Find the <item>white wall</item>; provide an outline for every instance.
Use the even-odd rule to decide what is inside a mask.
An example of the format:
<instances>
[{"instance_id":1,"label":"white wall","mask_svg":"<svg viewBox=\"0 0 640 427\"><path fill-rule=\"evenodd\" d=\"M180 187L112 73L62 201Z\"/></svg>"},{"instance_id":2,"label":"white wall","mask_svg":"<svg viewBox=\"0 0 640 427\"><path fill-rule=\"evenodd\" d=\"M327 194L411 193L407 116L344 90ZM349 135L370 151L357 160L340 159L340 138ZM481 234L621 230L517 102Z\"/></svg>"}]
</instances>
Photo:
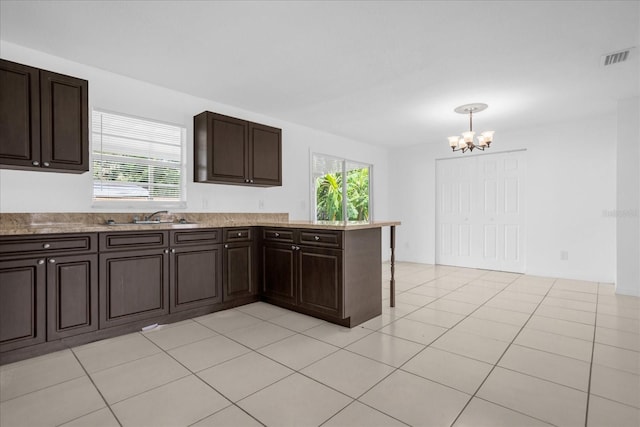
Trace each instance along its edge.
<instances>
[{"instance_id":1,"label":"white wall","mask_svg":"<svg viewBox=\"0 0 640 427\"><path fill-rule=\"evenodd\" d=\"M618 109L617 172L617 209L615 213L617 225L617 264L616 293L640 296L640 97L619 100Z\"/></svg>"},{"instance_id":2,"label":"white wall","mask_svg":"<svg viewBox=\"0 0 640 427\"><path fill-rule=\"evenodd\" d=\"M187 212L259 212L258 200L264 200L264 212L288 212L291 219L309 219L310 186L309 181L309 150L374 164L374 215L376 219L388 219L388 170L386 150L256 113L236 108L153 85L19 46L0 40L0 50L4 59L26 64L89 80L89 103L91 107L184 125L187 129ZM192 182L193 170L193 116L205 110L213 111L277 127L283 128L283 187L259 188L198 183ZM80 175L39 172L0 170L0 212L85 212L98 211L91 207L92 178L90 172ZM184 78L188 78L189 66L185 63ZM115 211L137 211L119 208Z\"/></svg>"},{"instance_id":3,"label":"white wall","mask_svg":"<svg viewBox=\"0 0 640 427\"><path fill-rule=\"evenodd\" d=\"M425 144L392 151L390 155L390 187L395 190L390 194L391 216L403 221L397 232L397 259L405 261L433 263L435 259L435 159L476 155L489 155L494 152L526 148L527 165L526 236L526 274L609 282L613 282L615 277L615 218L609 214L616 207L616 156L615 152L616 132L616 118L611 116L509 132L497 130L493 147L485 153L451 153L445 136ZM568 260L562 261L559 254L563 249L569 252Z\"/></svg>"}]
</instances>

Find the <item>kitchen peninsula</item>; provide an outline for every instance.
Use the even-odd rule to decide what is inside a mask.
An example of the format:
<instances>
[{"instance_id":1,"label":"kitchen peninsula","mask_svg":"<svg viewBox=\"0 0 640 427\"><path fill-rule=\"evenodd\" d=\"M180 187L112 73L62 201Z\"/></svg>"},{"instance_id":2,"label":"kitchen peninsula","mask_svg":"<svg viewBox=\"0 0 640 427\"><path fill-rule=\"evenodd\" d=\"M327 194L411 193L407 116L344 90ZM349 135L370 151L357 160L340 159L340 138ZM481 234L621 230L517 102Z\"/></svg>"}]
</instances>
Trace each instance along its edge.
<instances>
[{"instance_id":1,"label":"kitchen peninsula","mask_svg":"<svg viewBox=\"0 0 640 427\"><path fill-rule=\"evenodd\" d=\"M4 363L138 330L153 323L169 323L261 300L351 328L381 314L381 227L391 226L392 262L396 221L363 223L289 221L287 214L180 213L164 215L159 222L151 224L132 224L133 213L55 213L19 214L0 214L0 340L0 362ZM391 302L393 306L393 274L391 284Z\"/></svg>"}]
</instances>

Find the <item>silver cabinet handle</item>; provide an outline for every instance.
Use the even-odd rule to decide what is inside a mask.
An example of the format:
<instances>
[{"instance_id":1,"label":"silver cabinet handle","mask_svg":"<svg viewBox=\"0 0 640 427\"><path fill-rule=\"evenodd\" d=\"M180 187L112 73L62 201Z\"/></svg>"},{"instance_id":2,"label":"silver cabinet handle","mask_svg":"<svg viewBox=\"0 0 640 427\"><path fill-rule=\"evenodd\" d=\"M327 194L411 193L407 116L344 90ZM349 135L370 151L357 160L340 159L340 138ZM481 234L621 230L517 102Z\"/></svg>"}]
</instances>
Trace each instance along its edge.
<instances>
[{"instance_id":1,"label":"silver cabinet handle","mask_svg":"<svg viewBox=\"0 0 640 427\"><path fill-rule=\"evenodd\" d=\"M320 237L318 236L314 236L315 241L319 241L320 239Z\"/></svg>"},{"instance_id":2,"label":"silver cabinet handle","mask_svg":"<svg viewBox=\"0 0 640 427\"><path fill-rule=\"evenodd\" d=\"M33 160L32 165L37 166L41 165L40 164L39 161L34 161Z\"/></svg>"},{"instance_id":3,"label":"silver cabinet handle","mask_svg":"<svg viewBox=\"0 0 640 427\"><path fill-rule=\"evenodd\" d=\"M296 250L296 246L294 245L292 245L291 248L292 250Z\"/></svg>"},{"instance_id":4,"label":"silver cabinet handle","mask_svg":"<svg viewBox=\"0 0 640 427\"><path fill-rule=\"evenodd\" d=\"M275 237L279 237L281 235L277 232L275 232L274 235Z\"/></svg>"},{"instance_id":5,"label":"silver cabinet handle","mask_svg":"<svg viewBox=\"0 0 640 427\"><path fill-rule=\"evenodd\" d=\"M240 237L242 236L242 233L240 232L239 231L237 235L239 236L237 237Z\"/></svg>"},{"instance_id":6,"label":"silver cabinet handle","mask_svg":"<svg viewBox=\"0 0 640 427\"><path fill-rule=\"evenodd\" d=\"M46 167L49 167L50 165L50 163L49 162L45 162L42 164Z\"/></svg>"},{"instance_id":7,"label":"silver cabinet handle","mask_svg":"<svg viewBox=\"0 0 640 427\"><path fill-rule=\"evenodd\" d=\"M42 265L46 262L42 259L41 259L37 261L38 266L39 265Z\"/></svg>"},{"instance_id":8,"label":"silver cabinet handle","mask_svg":"<svg viewBox=\"0 0 640 427\"><path fill-rule=\"evenodd\" d=\"M46 249L50 248L50 244L46 243L44 245L43 243L43 248Z\"/></svg>"},{"instance_id":9,"label":"silver cabinet handle","mask_svg":"<svg viewBox=\"0 0 640 427\"><path fill-rule=\"evenodd\" d=\"M300 247L298 246L296 246L296 250L300 250Z\"/></svg>"},{"instance_id":10,"label":"silver cabinet handle","mask_svg":"<svg viewBox=\"0 0 640 427\"><path fill-rule=\"evenodd\" d=\"M175 254L176 252L176 250L174 249L172 249L170 250L172 254Z\"/></svg>"},{"instance_id":11,"label":"silver cabinet handle","mask_svg":"<svg viewBox=\"0 0 640 427\"><path fill-rule=\"evenodd\" d=\"M250 183L253 183L255 181L252 179L250 179Z\"/></svg>"},{"instance_id":12,"label":"silver cabinet handle","mask_svg":"<svg viewBox=\"0 0 640 427\"><path fill-rule=\"evenodd\" d=\"M244 180L246 184L247 183L250 181L247 179Z\"/></svg>"},{"instance_id":13,"label":"silver cabinet handle","mask_svg":"<svg viewBox=\"0 0 640 427\"><path fill-rule=\"evenodd\" d=\"M55 259L49 259L49 263L53 264L57 261Z\"/></svg>"},{"instance_id":14,"label":"silver cabinet handle","mask_svg":"<svg viewBox=\"0 0 640 427\"><path fill-rule=\"evenodd\" d=\"M225 248L229 248L229 245L227 244L224 245Z\"/></svg>"},{"instance_id":15,"label":"silver cabinet handle","mask_svg":"<svg viewBox=\"0 0 640 427\"><path fill-rule=\"evenodd\" d=\"M169 249L165 249L163 252L166 254L170 253L169 252Z\"/></svg>"}]
</instances>

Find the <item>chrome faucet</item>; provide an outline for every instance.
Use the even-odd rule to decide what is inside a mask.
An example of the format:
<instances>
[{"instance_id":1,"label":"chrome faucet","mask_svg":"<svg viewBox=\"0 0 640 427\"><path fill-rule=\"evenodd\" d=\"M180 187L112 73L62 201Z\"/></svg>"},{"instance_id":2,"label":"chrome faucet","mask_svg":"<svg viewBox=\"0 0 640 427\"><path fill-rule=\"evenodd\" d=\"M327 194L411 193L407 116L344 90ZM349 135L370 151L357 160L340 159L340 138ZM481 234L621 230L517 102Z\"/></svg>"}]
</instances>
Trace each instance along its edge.
<instances>
[{"instance_id":1,"label":"chrome faucet","mask_svg":"<svg viewBox=\"0 0 640 427\"><path fill-rule=\"evenodd\" d=\"M157 215L160 214L168 214L168 211L166 210L160 210L162 211L157 211L149 215L144 217L144 221L152 221L152 218ZM159 221L159 219L156 220Z\"/></svg>"}]
</instances>

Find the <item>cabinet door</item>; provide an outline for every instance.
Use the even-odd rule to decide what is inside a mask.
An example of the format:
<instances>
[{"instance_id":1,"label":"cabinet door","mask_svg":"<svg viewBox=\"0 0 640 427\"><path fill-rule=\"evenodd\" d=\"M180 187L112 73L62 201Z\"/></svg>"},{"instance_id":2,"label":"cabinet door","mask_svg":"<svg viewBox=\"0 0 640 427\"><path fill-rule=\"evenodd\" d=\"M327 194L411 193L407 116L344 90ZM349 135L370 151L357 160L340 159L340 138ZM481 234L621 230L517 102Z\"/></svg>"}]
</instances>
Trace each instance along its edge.
<instances>
[{"instance_id":1,"label":"cabinet door","mask_svg":"<svg viewBox=\"0 0 640 427\"><path fill-rule=\"evenodd\" d=\"M297 254L291 245L268 243L264 243L262 250L262 290L265 297L290 304L295 304L296 300L295 293L295 258Z\"/></svg>"},{"instance_id":2,"label":"cabinet door","mask_svg":"<svg viewBox=\"0 0 640 427\"><path fill-rule=\"evenodd\" d=\"M247 135L248 127L246 121L226 116L210 113L208 119L208 148L209 158L207 159L208 167L208 180L219 181L224 181L234 183L243 183L248 181L247 142Z\"/></svg>"},{"instance_id":3,"label":"cabinet door","mask_svg":"<svg viewBox=\"0 0 640 427\"><path fill-rule=\"evenodd\" d=\"M13 261L0 261L0 351L6 351L41 343L45 341L45 323L46 299L45 288L46 272L45 259L32 259Z\"/></svg>"},{"instance_id":4,"label":"cabinet door","mask_svg":"<svg viewBox=\"0 0 640 427\"><path fill-rule=\"evenodd\" d=\"M221 264L222 254L221 245L208 245L171 249L170 274L170 290L171 311L175 312L222 302L221 284L222 280Z\"/></svg>"},{"instance_id":5,"label":"cabinet door","mask_svg":"<svg viewBox=\"0 0 640 427\"><path fill-rule=\"evenodd\" d=\"M60 171L77 172L88 171L88 81L47 71L41 70L40 75L41 135L41 166L46 169L52 169Z\"/></svg>"},{"instance_id":6,"label":"cabinet door","mask_svg":"<svg viewBox=\"0 0 640 427\"><path fill-rule=\"evenodd\" d=\"M97 330L98 324L98 275L97 254L48 258L47 263L47 309L48 313L47 330L47 337L48 341Z\"/></svg>"},{"instance_id":7,"label":"cabinet door","mask_svg":"<svg viewBox=\"0 0 640 427\"><path fill-rule=\"evenodd\" d=\"M100 328L115 326L167 314L169 310L169 273L168 250L157 249L151 250L119 252L100 254L99 287L100 310L99 323Z\"/></svg>"},{"instance_id":8,"label":"cabinet door","mask_svg":"<svg viewBox=\"0 0 640 427\"><path fill-rule=\"evenodd\" d=\"M282 185L281 142L281 129L274 128L267 126L254 123L251 123L249 133L249 176L250 182L259 185L279 186Z\"/></svg>"},{"instance_id":9,"label":"cabinet door","mask_svg":"<svg viewBox=\"0 0 640 427\"><path fill-rule=\"evenodd\" d=\"M256 284L257 280L257 261L255 255L255 251L256 245L252 242L236 242L224 244L223 255L223 299L226 301L236 298L255 295L257 294L257 288Z\"/></svg>"},{"instance_id":10,"label":"cabinet door","mask_svg":"<svg viewBox=\"0 0 640 427\"><path fill-rule=\"evenodd\" d=\"M40 165L40 140L39 69L3 60L0 60L0 166L11 168L33 167Z\"/></svg>"},{"instance_id":11,"label":"cabinet door","mask_svg":"<svg viewBox=\"0 0 640 427\"><path fill-rule=\"evenodd\" d=\"M343 251L337 250L302 247L299 253L298 286L297 301L299 306L321 313L327 314L343 319Z\"/></svg>"}]
</instances>

